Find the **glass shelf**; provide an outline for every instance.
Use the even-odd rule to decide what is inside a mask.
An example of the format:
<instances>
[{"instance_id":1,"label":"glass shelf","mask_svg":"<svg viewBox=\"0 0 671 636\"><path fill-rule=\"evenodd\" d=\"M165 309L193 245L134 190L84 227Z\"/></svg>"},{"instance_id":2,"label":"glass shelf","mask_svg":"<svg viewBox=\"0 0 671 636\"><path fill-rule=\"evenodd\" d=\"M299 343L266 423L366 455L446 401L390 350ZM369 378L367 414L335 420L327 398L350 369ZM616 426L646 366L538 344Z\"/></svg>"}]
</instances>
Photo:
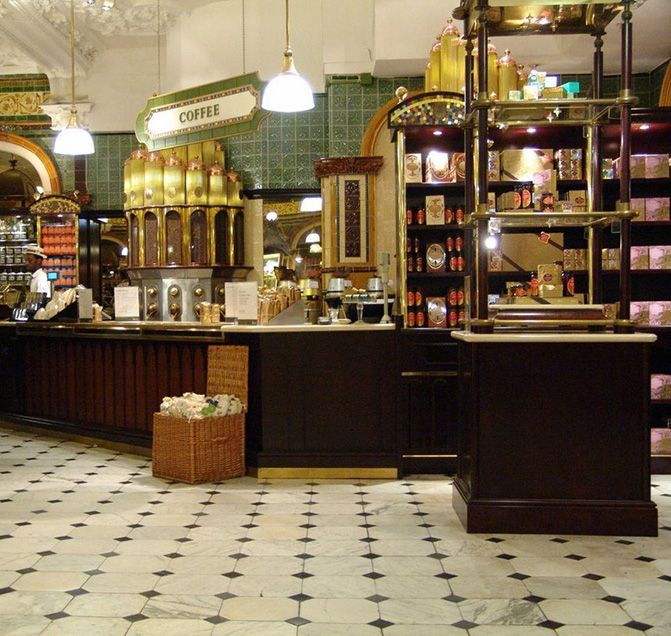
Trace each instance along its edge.
<instances>
[{"instance_id":1,"label":"glass shelf","mask_svg":"<svg viewBox=\"0 0 671 636\"><path fill-rule=\"evenodd\" d=\"M553 212L541 212L533 210L522 211L516 210L512 211L500 211L494 214L472 214L470 218L472 223L478 220L496 220L500 221L502 229L509 228L543 228L584 227L599 225L606 225L614 221L633 218L634 214L630 212L606 212L602 211L561 213Z\"/></svg>"},{"instance_id":2,"label":"glass shelf","mask_svg":"<svg viewBox=\"0 0 671 636\"><path fill-rule=\"evenodd\" d=\"M513 127L545 127L593 125L601 123L606 124L613 115L613 111L623 105L635 105L638 101L637 96L627 97L592 99L573 98L526 100L473 100L472 109L466 119L467 124L476 117L478 110L488 109L489 126L502 129Z\"/></svg>"}]
</instances>

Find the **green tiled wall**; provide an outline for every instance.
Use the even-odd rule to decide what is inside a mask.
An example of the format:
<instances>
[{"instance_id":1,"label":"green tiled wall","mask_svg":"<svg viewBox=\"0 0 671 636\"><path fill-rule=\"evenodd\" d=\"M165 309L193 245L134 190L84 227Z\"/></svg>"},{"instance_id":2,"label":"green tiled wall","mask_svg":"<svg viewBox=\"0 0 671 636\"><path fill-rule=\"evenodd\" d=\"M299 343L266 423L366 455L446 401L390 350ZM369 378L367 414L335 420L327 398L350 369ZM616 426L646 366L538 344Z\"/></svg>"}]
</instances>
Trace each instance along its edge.
<instances>
[{"instance_id":1,"label":"green tiled wall","mask_svg":"<svg viewBox=\"0 0 671 636\"><path fill-rule=\"evenodd\" d=\"M93 208L101 210L108 210L123 209L123 164L133 150L139 145L134 134L98 134L94 136L95 153L86 157L86 169L88 190L92 195Z\"/></svg>"},{"instance_id":2,"label":"green tiled wall","mask_svg":"<svg viewBox=\"0 0 671 636\"><path fill-rule=\"evenodd\" d=\"M668 60L659 66L650 73L650 85L651 101L653 106L658 104L662 85L667 68L671 62L671 60Z\"/></svg>"}]
</instances>

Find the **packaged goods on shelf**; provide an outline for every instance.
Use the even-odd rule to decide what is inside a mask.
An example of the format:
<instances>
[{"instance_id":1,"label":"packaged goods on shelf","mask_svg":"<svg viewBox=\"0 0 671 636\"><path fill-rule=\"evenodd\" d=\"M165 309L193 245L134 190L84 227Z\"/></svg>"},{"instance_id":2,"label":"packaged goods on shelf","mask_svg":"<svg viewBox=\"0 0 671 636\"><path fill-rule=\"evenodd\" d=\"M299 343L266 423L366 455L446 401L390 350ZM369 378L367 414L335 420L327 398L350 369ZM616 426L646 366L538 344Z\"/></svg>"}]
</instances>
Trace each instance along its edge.
<instances>
[{"instance_id":1,"label":"packaged goods on shelf","mask_svg":"<svg viewBox=\"0 0 671 636\"><path fill-rule=\"evenodd\" d=\"M502 271L502 251L499 249L489 250L489 271Z\"/></svg>"},{"instance_id":2,"label":"packaged goods on shelf","mask_svg":"<svg viewBox=\"0 0 671 636\"><path fill-rule=\"evenodd\" d=\"M671 375L665 374L651 374L651 399L671 399Z\"/></svg>"},{"instance_id":3,"label":"packaged goods on shelf","mask_svg":"<svg viewBox=\"0 0 671 636\"><path fill-rule=\"evenodd\" d=\"M456 168L453 164L452 160L454 153L435 151L430 151L427 155L425 169L425 182L430 183L452 183L457 181Z\"/></svg>"},{"instance_id":4,"label":"packaged goods on shelf","mask_svg":"<svg viewBox=\"0 0 671 636\"><path fill-rule=\"evenodd\" d=\"M667 221L671 220L670 210L671 210L670 198L668 197L645 198L645 210L644 219L647 221Z\"/></svg>"},{"instance_id":5,"label":"packaged goods on shelf","mask_svg":"<svg viewBox=\"0 0 671 636\"><path fill-rule=\"evenodd\" d=\"M653 326L671 326L671 301L651 301L649 307L649 324Z\"/></svg>"},{"instance_id":6,"label":"packaged goods on shelf","mask_svg":"<svg viewBox=\"0 0 671 636\"><path fill-rule=\"evenodd\" d=\"M494 151L490 150L488 153L488 179L494 181L500 180L500 155L498 151Z\"/></svg>"},{"instance_id":7,"label":"packaged goods on shelf","mask_svg":"<svg viewBox=\"0 0 671 636\"><path fill-rule=\"evenodd\" d=\"M552 171L553 167L553 149L548 149L525 148L523 149L508 149L500 151L501 180L506 181L532 181L537 184L539 176L545 178L546 171Z\"/></svg>"},{"instance_id":8,"label":"packaged goods on shelf","mask_svg":"<svg viewBox=\"0 0 671 636\"><path fill-rule=\"evenodd\" d=\"M669 178L669 153L664 154L650 154L644 155L645 169L645 178Z\"/></svg>"},{"instance_id":9,"label":"packaged goods on shelf","mask_svg":"<svg viewBox=\"0 0 671 636\"><path fill-rule=\"evenodd\" d=\"M405 180L408 183L422 183L422 157L421 153L407 153L405 156L404 166Z\"/></svg>"},{"instance_id":10,"label":"packaged goods on shelf","mask_svg":"<svg viewBox=\"0 0 671 636\"><path fill-rule=\"evenodd\" d=\"M425 217L426 225L443 225L445 222L445 201L443 195L427 195L425 198Z\"/></svg>"},{"instance_id":11,"label":"packaged goods on shelf","mask_svg":"<svg viewBox=\"0 0 671 636\"><path fill-rule=\"evenodd\" d=\"M620 261L620 252L619 248L603 248L602 251L602 268L605 270L618 270Z\"/></svg>"},{"instance_id":12,"label":"packaged goods on shelf","mask_svg":"<svg viewBox=\"0 0 671 636\"><path fill-rule=\"evenodd\" d=\"M186 392L181 396L163 398L159 409L161 413L176 417L184 417L188 419L200 419L211 416L216 417L238 414L244 412L244 407L239 397L228 394L218 394L210 397L190 392Z\"/></svg>"},{"instance_id":13,"label":"packaged goods on shelf","mask_svg":"<svg viewBox=\"0 0 671 636\"><path fill-rule=\"evenodd\" d=\"M538 264L539 296L547 298L560 297L563 295L562 273L562 269L561 265L554 263L549 264Z\"/></svg>"},{"instance_id":14,"label":"packaged goods on shelf","mask_svg":"<svg viewBox=\"0 0 671 636\"><path fill-rule=\"evenodd\" d=\"M649 252L649 268L654 269L671 270L671 246L667 245L658 245L656 246L649 246L648 250Z\"/></svg>"},{"instance_id":15,"label":"packaged goods on shelf","mask_svg":"<svg viewBox=\"0 0 671 636\"><path fill-rule=\"evenodd\" d=\"M573 271L586 269L587 257L587 249L570 248L572 249L564 249L563 254L563 266L565 270Z\"/></svg>"},{"instance_id":16,"label":"packaged goods on shelf","mask_svg":"<svg viewBox=\"0 0 671 636\"><path fill-rule=\"evenodd\" d=\"M630 319L637 322L642 325L649 324L649 317L650 301L641 301L637 302L630 302Z\"/></svg>"},{"instance_id":17,"label":"packaged goods on shelf","mask_svg":"<svg viewBox=\"0 0 671 636\"><path fill-rule=\"evenodd\" d=\"M585 212L587 208L587 192L582 190L569 190L566 195L568 201L569 201L572 212Z\"/></svg>"},{"instance_id":18,"label":"packaged goods on shelf","mask_svg":"<svg viewBox=\"0 0 671 636\"><path fill-rule=\"evenodd\" d=\"M630 251L631 264L630 266L632 270L645 270L650 268L649 251L648 246L631 246Z\"/></svg>"},{"instance_id":19,"label":"packaged goods on shelf","mask_svg":"<svg viewBox=\"0 0 671 636\"><path fill-rule=\"evenodd\" d=\"M615 179L615 172L614 159L610 158L604 158L601 163L602 177L604 179Z\"/></svg>"},{"instance_id":20,"label":"packaged goods on shelf","mask_svg":"<svg viewBox=\"0 0 671 636\"><path fill-rule=\"evenodd\" d=\"M651 455L671 455L671 428L651 428Z\"/></svg>"},{"instance_id":21,"label":"packaged goods on shelf","mask_svg":"<svg viewBox=\"0 0 671 636\"><path fill-rule=\"evenodd\" d=\"M578 148L557 149L555 156L557 167L558 180L579 180L583 178L582 149Z\"/></svg>"}]
</instances>

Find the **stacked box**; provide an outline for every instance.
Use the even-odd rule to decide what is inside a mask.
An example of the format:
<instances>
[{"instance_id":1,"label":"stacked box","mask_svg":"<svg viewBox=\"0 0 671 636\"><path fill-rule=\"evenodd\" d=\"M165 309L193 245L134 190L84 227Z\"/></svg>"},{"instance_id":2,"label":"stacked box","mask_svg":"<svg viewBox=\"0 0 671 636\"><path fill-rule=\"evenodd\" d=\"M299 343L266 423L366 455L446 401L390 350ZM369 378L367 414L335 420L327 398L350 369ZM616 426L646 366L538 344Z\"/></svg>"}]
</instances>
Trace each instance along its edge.
<instances>
[{"instance_id":1,"label":"stacked box","mask_svg":"<svg viewBox=\"0 0 671 636\"><path fill-rule=\"evenodd\" d=\"M649 324L653 326L671 326L671 301L652 301L649 305Z\"/></svg>"},{"instance_id":2,"label":"stacked box","mask_svg":"<svg viewBox=\"0 0 671 636\"><path fill-rule=\"evenodd\" d=\"M649 317L650 301L641 301L637 302L630 302L630 319L637 322L642 325L649 324Z\"/></svg>"},{"instance_id":3,"label":"stacked box","mask_svg":"<svg viewBox=\"0 0 671 636\"><path fill-rule=\"evenodd\" d=\"M645 178L669 178L669 156L667 152L666 154L648 154L644 156L645 170Z\"/></svg>"},{"instance_id":4,"label":"stacked box","mask_svg":"<svg viewBox=\"0 0 671 636\"><path fill-rule=\"evenodd\" d=\"M670 212L671 206L669 197L657 197L655 198L649 198L645 199L645 210L644 219L647 221L667 221L671 220Z\"/></svg>"},{"instance_id":5,"label":"stacked box","mask_svg":"<svg viewBox=\"0 0 671 636\"><path fill-rule=\"evenodd\" d=\"M671 245L658 245L656 246L649 246L649 268L654 269L671 270Z\"/></svg>"},{"instance_id":6,"label":"stacked box","mask_svg":"<svg viewBox=\"0 0 671 636\"><path fill-rule=\"evenodd\" d=\"M603 158L602 161L602 179L615 179L615 171L614 160L609 158Z\"/></svg>"},{"instance_id":7,"label":"stacked box","mask_svg":"<svg viewBox=\"0 0 671 636\"><path fill-rule=\"evenodd\" d=\"M671 428L651 428L651 455L671 455Z\"/></svg>"},{"instance_id":8,"label":"stacked box","mask_svg":"<svg viewBox=\"0 0 671 636\"><path fill-rule=\"evenodd\" d=\"M558 178L561 180L577 180L582 179L583 170L582 159L582 149L578 148L570 148L568 149L560 149L556 151L555 156L556 161Z\"/></svg>"},{"instance_id":9,"label":"stacked box","mask_svg":"<svg viewBox=\"0 0 671 636\"><path fill-rule=\"evenodd\" d=\"M489 250L489 271L502 271L502 251L499 249Z\"/></svg>"},{"instance_id":10,"label":"stacked box","mask_svg":"<svg viewBox=\"0 0 671 636\"><path fill-rule=\"evenodd\" d=\"M547 172L551 173L553 168L553 149L543 149L525 148L523 149L513 149L501 150L500 155L501 181L532 181L539 185L547 180L546 176Z\"/></svg>"},{"instance_id":11,"label":"stacked box","mask_svg":"<svg viewBox=\"0 0 671 636\"><path fill-rule=\"evenodd\" d=\"M620 252L619 248L603 248L602 251L602 269L610 271L617 270L619 269L620 261Z\"/></svg>"},{"instance_id":12,"label":"stacked box","mask_svg":"<svg viewBox=\"0 0 671 636\"><path fill-rule=\"evenodd\" d=\"M583 270L587 268L587 249L572 249L564 249L563 254L563 268L570 271Z\"/></svg>"},{"instance_id":13,"label":"stacked box","mask_svg":"<svg viewBox=\"0 0 671 636\"><path fill-rule=\"evenodd\" d=\"M630 266L632 270L645 270L650 268L649 255L648 246L633 246L630 248L631 264Z\"/></svg>"},{"instance_id":14,"label":"stacked box","mask_svg":"<svg viewBox=\"0 0 671 636\"><path fill-rule=\"evenodd\" d=\"M488 179L494 181L500 181L500 159L499 152L490 150L488 153Z\"/></svg>"},{"instance_id":15,"label":"stacked box","mask_svg":"<svg viewBox=\"0 0 671 636\"><path fill-rule=\"evenodd\" d=\"M651 399L662 399L666 400L671 399L671 375L665 374L651 374Z\"/></svg>"},{"instance_id":16,"label":"stacked box","mask_svg":"<svg viewBox=\"0 0 671 636\"><path fill-rule=\"evenodd\" d=\"M567 192L567 199L571 207L571 211L576 212L585 212L587 209L587 192L582 190L578 191L571 190Z\"/></svg>"},{"instance_id":17,"label":"stacked box","mask_svg":"<svg viewBox=\"0 0 671 636\"><path fill-rule=\"evenodd\" d=\"M457 182L456 171L453 165L451 153L431 150L427 155L425 169L425 182L430 183L446 183Z\"/></svg>"}]
</instances>

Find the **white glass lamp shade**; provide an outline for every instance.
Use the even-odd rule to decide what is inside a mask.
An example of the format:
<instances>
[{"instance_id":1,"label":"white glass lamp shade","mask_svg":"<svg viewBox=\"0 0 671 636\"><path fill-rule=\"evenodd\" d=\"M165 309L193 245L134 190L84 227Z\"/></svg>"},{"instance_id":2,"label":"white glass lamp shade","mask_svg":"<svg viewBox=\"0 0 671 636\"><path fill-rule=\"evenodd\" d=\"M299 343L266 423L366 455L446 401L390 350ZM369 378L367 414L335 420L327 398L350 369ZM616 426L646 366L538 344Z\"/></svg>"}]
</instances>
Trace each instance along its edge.
<instances>
[{"instance_id":1,"label":"white glass lamp shade","mask_svg":"<svg viewBox=\"0 0 671 636\"><path fill-rule=\"evenodd\" d=\"M79 127L77 120L76 113L73 113L68 123L67 127L60 131L56 138L54 146L54 153L66 155L85 155L94 153L94 145L92 137L88 131Z\"/></svg>"},{"instance_id":2,"label":"white glass lamp shade","mask_svg":"<svg viewBox=\"0 0 671 636\"><path fill-rule=\"evenodd\" d=\"M291 51L286 50L282 72L269 81L263 93L261 107L266 110L281 112L297 112L309 110L314 108L314 99L311 87L307 81L299 75L295 68Z\"/></svg>"}]
</instances>

